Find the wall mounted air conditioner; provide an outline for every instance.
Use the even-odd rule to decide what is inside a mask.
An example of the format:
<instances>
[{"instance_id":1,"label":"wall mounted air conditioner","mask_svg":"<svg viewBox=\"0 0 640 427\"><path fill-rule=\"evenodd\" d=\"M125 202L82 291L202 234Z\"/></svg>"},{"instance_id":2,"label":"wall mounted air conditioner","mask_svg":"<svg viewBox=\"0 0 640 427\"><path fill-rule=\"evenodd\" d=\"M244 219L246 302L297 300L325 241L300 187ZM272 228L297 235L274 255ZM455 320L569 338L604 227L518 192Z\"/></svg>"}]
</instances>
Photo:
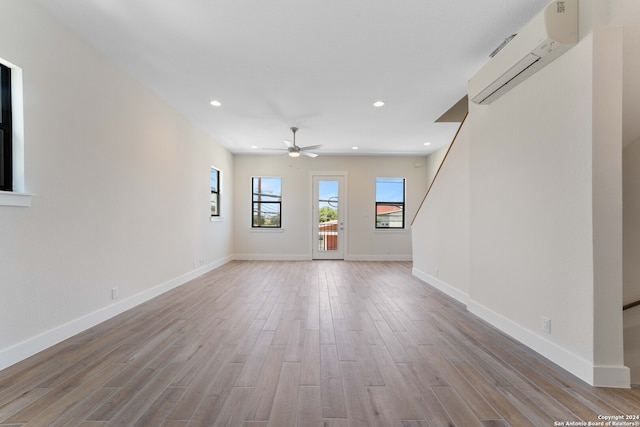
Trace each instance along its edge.
<instances>
[{"instance_id":1,"label":"wall mounted air conditioner","mask_svg":"<svg viewBox=\"0 0 640 427\"><path fill-rule=\"evenodd\" d=\"M468 95L475 104L489 104L553 61L567 51L578 42L578 0L552 1L539 15L530 22L509 42L481 69L471 78L468 84Z\"/></svg>"}]
</instances>

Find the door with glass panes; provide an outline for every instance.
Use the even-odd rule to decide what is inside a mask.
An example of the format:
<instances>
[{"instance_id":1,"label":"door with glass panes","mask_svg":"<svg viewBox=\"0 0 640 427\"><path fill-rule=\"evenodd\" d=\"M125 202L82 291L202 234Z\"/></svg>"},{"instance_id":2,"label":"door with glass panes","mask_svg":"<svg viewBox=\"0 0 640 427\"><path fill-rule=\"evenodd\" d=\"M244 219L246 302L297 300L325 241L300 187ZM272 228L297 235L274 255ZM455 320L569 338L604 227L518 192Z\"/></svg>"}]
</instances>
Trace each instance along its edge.
<instances>
[{"instance_id":1,"label":"door with glass panes","mask_svg":"<svg viewBox=\"0 0 640 427\"><path fill-rule=\"evenodd\" d=\"M344 183L345 177L341 175L313 175L313 199L312 242L313 246L312 251L313 259L344 259L345 225L344 216Z\"/></svg>"}]
</instances>

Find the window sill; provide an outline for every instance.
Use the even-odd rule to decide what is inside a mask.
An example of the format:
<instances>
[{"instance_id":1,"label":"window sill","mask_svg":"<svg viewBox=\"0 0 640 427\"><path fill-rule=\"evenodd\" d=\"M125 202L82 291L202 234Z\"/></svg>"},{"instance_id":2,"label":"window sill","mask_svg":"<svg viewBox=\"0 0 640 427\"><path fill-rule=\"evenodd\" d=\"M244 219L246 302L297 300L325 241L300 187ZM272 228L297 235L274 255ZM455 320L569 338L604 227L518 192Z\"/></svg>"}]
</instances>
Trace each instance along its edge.
<instances>
[{"instance_id":1,"label":"window sill","mask_svg":"<svg viewBox=\"0 0 640 427\"><path fill-rule=\"evenodd\" d=\"M210 217L210 222L223 222L224 220L224 218L219 216L215 216L217 217Z\"/></svg>"},{"instance_id":2,"label":"window sill","mask_svg":"<svg viewBox=\"0 0 640 427\"><path fill-rule=\"evenodd\" d=\"M281 233L285 231L285 229L281 228L256 228L252 227L251 229L250 227L250 232L265 233Z\"/></svg>"},{"instance_id":3,"label":"window sill","mask_svg":"<svg viewBox=\"0 0 640 427\"><path fill-rule=\"evenodd\" d=\"M409 231L407 228L375 228L373 233L405 233Z\"/></svg>"},{"instance_id":4,"label":"window sill","mask_svg":"<svg viewBox=\"0 0 640 427\"><path fill-rule=\"evenodd\" d=\"M4 191L0 191L0 206L28 207L30 207L32 202L32 195L30 194L12 192Z\"/></svg>"}]
</instances>

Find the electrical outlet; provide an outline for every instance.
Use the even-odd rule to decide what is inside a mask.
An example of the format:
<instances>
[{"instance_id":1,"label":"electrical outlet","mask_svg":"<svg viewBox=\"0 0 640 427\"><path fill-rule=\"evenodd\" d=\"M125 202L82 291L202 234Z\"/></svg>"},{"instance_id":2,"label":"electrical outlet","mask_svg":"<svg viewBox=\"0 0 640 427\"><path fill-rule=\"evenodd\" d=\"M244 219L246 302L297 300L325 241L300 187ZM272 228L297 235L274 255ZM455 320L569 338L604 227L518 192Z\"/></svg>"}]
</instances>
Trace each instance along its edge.
<instances>
[{"instance_id":1,"label":"electrical outlet","mask_svg":"<svg viewBox=\"0 0 640 427\"><path fill-rule=\"evenodd\" d=\"M541 328L542 332L549 334L551 334L551 319L548 318L543 316L541 319Z\"/></svg>"},{"instance_id":2,"label":"electrical outlet","mask_svg":"<svg viewBox=\"0 0 640 427\"><path fill-rule=\"evenodd\" d=\"M115 287L111 289L111 294L112 300L114 300L118 299L119 295L119 288L117 287Z\"/></svg>"}]
</instances>

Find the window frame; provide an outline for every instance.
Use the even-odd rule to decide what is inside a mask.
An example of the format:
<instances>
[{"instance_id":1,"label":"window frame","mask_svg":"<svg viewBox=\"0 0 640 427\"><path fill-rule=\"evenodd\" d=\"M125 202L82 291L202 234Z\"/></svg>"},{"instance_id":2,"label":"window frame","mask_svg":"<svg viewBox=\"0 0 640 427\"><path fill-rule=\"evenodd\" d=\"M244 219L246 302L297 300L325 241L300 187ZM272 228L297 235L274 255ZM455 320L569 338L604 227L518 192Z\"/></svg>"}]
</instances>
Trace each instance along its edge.
<instances>
[{"instance_id":1,"label":"window frame","mask_svg":"<svg viewBox=\"0 0 640 427\"><path fill-rule=\"evenodd\" d=\"M404 230L406 227L406 178L402 177L376 177L375 180L375 230ZM402 180L402 201L379 200L378 185L380 180ZM378 210L379 206L400 206L402 214L401 222L401 226L392 226L390 221L387 226L383 226L379 225L378 214Z\"/></svg>"},{"instance_id":2,"label":"window frame","mask_svg":"<svg viewBox=\"0 0 640 427\"><path fill-rule=\"evenodd\" d=\"M10 91L11 98L10 102L11 112L11 131L10 135L11 141L10 155L4 154L4 159L10 167L11 191L0 190L0 207L8 206L13 207L30 207L32 203L33 195L25 193L25 173L24 162L25 158L24 145L24 119L23 96L23 76L22 69L16 65L0 57L0 64L6 67L10 70ZM3 173L10 174L6 169Z\"/></svg>"},{"instance_id":3,"label":"window frame","mask_svg":"<svg viewBox=\"0 0 640 427\"><path fill-rule=\"evenodd\" d=\"M282 229L282 177L272 176L251 176L251 229ZM256 200L255 198L257 193L254 191L256 179L261 180L265 178L270 179L277 179L279 182L279 193L276 195L269 195L268 197L276 198L278 200ZM265 211L260 208L264 205L268 205L278 208L273 212L278 212L273 215L279 218L277 225L271 225L261 224L259 220L256 224L256 218L260 218L259 213ZM256 204L258 204L258 208L256 210Z\"/></svg>"},{"instance_id":4,"label":"window frame","mask_svg":"<svg viewBox=\"0 0 640 427\"><path fill-rule=\"evenodd\" d=\"M13 177L13 140L12 95L11 68L0 62L0 133L0 171L0 191L14 192Z\"/></svg>"},{"instance_id":5,"label":"window frame","mask_svg":"<svg viewBox=\"0 0 640 427\"><path fill-rule=\"evenodd\" d=\"M222 194L222 171L214 166L210 166L210 189L211 193L210 208L210 216L211 220L221 219L222 214L221 196ZM211 184L211 178L215 170L216 178L216 189ZM214 204L214 194L215 196L215 203L216 213L213 212Z\"/></svg>"}]
</instances>

